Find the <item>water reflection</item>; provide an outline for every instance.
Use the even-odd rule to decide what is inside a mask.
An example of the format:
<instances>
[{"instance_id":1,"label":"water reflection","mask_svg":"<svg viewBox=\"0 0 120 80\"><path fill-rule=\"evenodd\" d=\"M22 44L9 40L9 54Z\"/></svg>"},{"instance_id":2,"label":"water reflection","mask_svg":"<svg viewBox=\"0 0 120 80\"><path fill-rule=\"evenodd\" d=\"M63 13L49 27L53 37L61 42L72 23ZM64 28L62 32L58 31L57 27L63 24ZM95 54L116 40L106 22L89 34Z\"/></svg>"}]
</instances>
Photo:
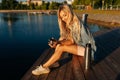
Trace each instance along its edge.
<instances>
[{"instance_id":1,"label":"water reflection","mask_svg":"<svg viewBox=\"0 0 120 80\"><path fill-rule=\"evenodd\" d=\"M2 19L7 22L8 22L8 26L10 26L18 20L19 20L17 13L3 13Z\"/></svg>"},{"instance_id":2,"label":"water reflection","mask_svg":"<svg viewBox=\"0 0 120 80\"><path fill-rule=\"evenodd\" d=\"M5 21L3 22L7 22L8 26L9 35L11 38L13 34L12 31L12 24L13 26L16 22L17 21L19 20L18 15L15 13L3 13L1 18Z\"/></svg>"},{"instance_id":3,"label":"water reflection","mask_svg":"<svg viewBox=\"0 0 120 80\"><path fill-rule=\"evenodd\" d=\"M52 36L56 38L59 36L59 32L57 20L57 16L55 15L29 15L26 13L8 14L9 13L2 14L1 12L0 17L0 62L2 66L0 66L0 71L2 72L4 80L7 80L7 76L6 78L5 75L9 76L9 79L15 80L19 80L23 75L25 71L29 68L45 49L49 48L48 43L47 43L49 38L53 37ZM5 72L4 71L7 67L11 68ZM14 72L10 75L9 75L11 72ZM1 70L2 69L4 70Z\"/></svg>"},{"instance_id":4,"label":"water reflection","mask_svg":"<svg viewBox=\"0 0 120 80\"><path fill-rule=\"evenodd\" d=\"M102 26L95 24L89 23L88 25L91 32L94 33L98 31L103 30L110 29L110 28L103 26Z\"/></svg>"}]
</instances>

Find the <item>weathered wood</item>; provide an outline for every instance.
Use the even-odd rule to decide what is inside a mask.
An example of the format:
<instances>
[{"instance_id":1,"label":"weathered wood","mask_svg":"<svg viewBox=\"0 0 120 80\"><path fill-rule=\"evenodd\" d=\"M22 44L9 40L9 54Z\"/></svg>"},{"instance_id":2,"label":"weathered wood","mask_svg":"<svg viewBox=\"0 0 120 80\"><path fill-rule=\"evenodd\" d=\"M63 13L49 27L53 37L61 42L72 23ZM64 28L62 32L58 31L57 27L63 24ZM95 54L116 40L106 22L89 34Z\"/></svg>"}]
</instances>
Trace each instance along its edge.
<instances>
[{"instance_id":1,"label":"weathered wood","mask_svg":"<svg viewBox=\"0 0 120 80\"><path fill-rule=\"evenodd\" d=\"M97 79L92 69L86 70L85 71L84 62L84 57L78 57L78 59L80 63L81 65L82 63L82 69L85 75L85 79L88 80L97 80Z\"/></svg>"},{"instance_id":2,"label":"weathered wood","mask_svg":"<svg viewBox=\"0 0 120 80\"><path fill-rule=\"evenodd\" d=\"M53 49L50 53L49 51L47 55L41 63L42 65L44 63L51 57L54 50ZM45 74L40 76L39 76L38 80L46 80L49 74Z\"/></svg>"},{"instance_id":3,"label":"weathered wood","mask_svg":"<svg viewBox=\"0 0 120 80\"><path fill-rule=\"evenodd\" d=\"M40 57L33 65L23 77L21 80L31 80L32 77L34 80L34 77L31 72L36 66L40 65L40 63L42 63L44 59L49 55L47 54L51 52L51 49L49 49L45 51ZM36 78L36 77L35 76L35 78Z\"/></svg>"},{"instance_id":4,"label":"weathered wood","mask_svg":"<svg viewBox=\"0 0 120 80\"><path fill-rule=\"evenodd\" d=\"M111 52L115 51L120 45L120 42L117 41L120 41L120 36L117 35L120 35L120 29L115 29L111 31L107 31L107 33L100 31L98 34L98 32L96 33L100 36L95 35L96 44L97 46L97 51L96 56L97 58L96 63L93 67L92 65L92 69L87 71L84 70L84 59L81 57L77 58L79 59L76 58L76 61L73 62L77 62L72 64L76 64L79 60L81 65L82 63L82 71L84 71L85 79L88 80L115 80L115 78L119 73L120 69L119 71L120 67L118 68L119 63L118 65L117 60L120 63L117 58L119 58L118 56L120 56L120 54L118 54L117 57L115 56L116 54ZM76 66L79 68L81 67L79 66L77 66L77 65L72 67L76 68ZM76 71L76 73L74 72L76 76L78 74L79 75ZM114 61L114 63L110 62L110 60ZM115 60L112 58L113 56L114 55ZM117 51L117 53L120 53L120 51ZM111 55L112 53L112 56L109 57L109 55ZM114 72L117 71L119 72ZM108 61L109 59L109 63Z\"/></svg>"},{"instance_id":5,"label":"weathered wood","mask_svg":"<svg viewBox=\"0 0 120 80\"><path fill-rule=\"evenodd\" d=\"M107 78L104 74L103 71L99 66L99 64L97 65L94 67L93 66L93 70L98 80L107 80Z\"/></svg>"},{"instance_id":6,"label":"weathered wood","mask_svg":"<svg viewBox=\"0 0 120 80\"><path fill-rule=\"evenodd\" d=\"M105 61L109 66L115 73L120 73L120 56L119 58L120 54L120 47L118 48L109 56L105 59ZM119 56L118 57L118 55L119 55Z\"/></svg>"},{"instance_id":7,"label":"weathered wood","mask_svg":"<svg viewBox=\"0 0 120 80\"><path fill-rule=\"evenodd\" d=\"M63 80L64 78L64 76L66 72L67 64L63 64L59 69L58 73L56 77L57 80Z\"/></svg>"},{"instance_id":8,"label":"weathered wood","mask_svg":"<svg viewBox=\"0 0 120 80\"><path fill-rule=\"evenodd\" d=\"M64 73L66 73L63 80L74 80L73 77L72 68L72 64L71 66L72 62L70 61L69 61L66 68L66 72Z\"/></svg>"},{"instance_id":9,"label":"weathered wood","mask_svg":"<svg viewBox=\"0 0 120 80\"><path fill-rule=\"evenodd\" d=\"M82 67L80 63L79 64L78 56L74 55L72 61L73 65L72 63L73 67L73 71L74 77L75 80L85 80L85 79L82 68L80 67Z\"/></svg>"},{"instance_id":10,"label":"weathered wood","mask_svg":"<svg viewBox=\"0 0 120 80\"><path fill-rule=\"evenodd\" d=\"M59 70L59 68L57 68L53 70L49 73L48 78L47 80L55 80L58 72Z\"/></svg>"},{"instance_id":11,"label":"weathered wood","mask_svg":"<svg viewBox=\"0 0 120 80\"><path fill-rule=\"evenodd\" d=\"M49 74L46 74L38 76L33 76L31 73L32 70L37 66L47 61L51 56L54 50L50 49L46 50L33 65L23 77L22 80L120 80L120 35L120 30L119 28L117 29L105 31L100 31L95 34L96 33L94 33L97 49L96 53L95 54L95 63L96 64L92 65L91 69L87 70L84 69L84 57L80 57L75 55L74 54L72 60L70 56L67 56L67 57L63 55L59 62L60 62L61 66L57 68L53 68Z\"/></svg>"}]
</instances>

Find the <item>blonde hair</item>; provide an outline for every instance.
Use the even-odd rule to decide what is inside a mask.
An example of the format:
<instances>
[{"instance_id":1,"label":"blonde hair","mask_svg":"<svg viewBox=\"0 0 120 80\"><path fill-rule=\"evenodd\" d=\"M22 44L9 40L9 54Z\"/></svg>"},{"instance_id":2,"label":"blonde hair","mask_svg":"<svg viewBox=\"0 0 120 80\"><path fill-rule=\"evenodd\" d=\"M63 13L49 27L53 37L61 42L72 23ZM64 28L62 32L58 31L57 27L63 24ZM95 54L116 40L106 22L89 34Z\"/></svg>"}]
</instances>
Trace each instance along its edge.
<instances>
[{"instance_id":1,"label":"blonde hair","mask_svg":"<svg viewBox=\"0 0 120 80\"><path fill-rule=\"evenodd\" d=\"M62 5L59 7L57 15L58 15L58 21L60 32L60 36L64 38L67 38L69 34L70 37L70 30L69 26L73 25L73 23L77 24L75 25L79 27L79 32L80 32L80 22L78 18L74 12L73 11L71 7L72 6L70 6L66 4L65 4L63 5ZM60 11L67 11L69 16L68 19L67 23L66 23L63 21L62 20L60 16ZM79 33L78 33L78 34L79 34Z\"/></svg>"}]
</instances>

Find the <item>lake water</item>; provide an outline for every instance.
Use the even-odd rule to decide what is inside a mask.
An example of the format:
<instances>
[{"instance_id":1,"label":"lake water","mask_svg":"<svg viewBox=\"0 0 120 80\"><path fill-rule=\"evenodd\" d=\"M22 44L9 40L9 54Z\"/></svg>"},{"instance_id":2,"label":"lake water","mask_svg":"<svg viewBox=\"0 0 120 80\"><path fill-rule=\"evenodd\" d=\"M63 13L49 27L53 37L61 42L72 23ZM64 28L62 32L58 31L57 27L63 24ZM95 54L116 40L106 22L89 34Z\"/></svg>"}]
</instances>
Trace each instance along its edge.
<instances>
[{"instance_id":1,"label":"lake water","mask_svg":"<svg viewBox=\"0 0 120 80\"><path fill-rule=\"evenodd\" d=\"M49 46L47 44L49 38L53 37L58 38L59 36L59 30L58 26L57 17L56 15L36 15L25 13L0 13L0 65L0 73L1 71L0 79L7 80L19 80L24 74L31 66L43 52L44 50L49 48ZM89 24L90 29L93 33L102 29L106 29L94 24Z\"/></svg>"}]
</instances>

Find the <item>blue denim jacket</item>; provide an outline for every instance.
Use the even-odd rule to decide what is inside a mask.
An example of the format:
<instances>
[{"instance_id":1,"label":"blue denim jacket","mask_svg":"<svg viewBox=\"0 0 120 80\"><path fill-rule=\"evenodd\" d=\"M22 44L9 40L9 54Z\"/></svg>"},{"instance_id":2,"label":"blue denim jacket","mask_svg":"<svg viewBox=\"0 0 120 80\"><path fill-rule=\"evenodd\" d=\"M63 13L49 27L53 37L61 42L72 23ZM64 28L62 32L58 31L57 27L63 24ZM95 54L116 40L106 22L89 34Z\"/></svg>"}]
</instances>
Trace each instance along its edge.
<instances>
[{"instance_id":1,"label":"blue denim jacket","mask_svg":"<svg viewBox=\"0 0 120 80\"><path fill-rule=\"evenodd\" d=\"M94 54L96 50L95 40L94 39L88 28L86 27L89 27L81 22L83 21L80 21L80 25L78 26L74 24L72 25L71 29L71 33L74 40L77 45L85 47L87 43L91 42L89 43L91 43L92 55L92 60L94 60Z\"/></svg>"}]
</instances>

